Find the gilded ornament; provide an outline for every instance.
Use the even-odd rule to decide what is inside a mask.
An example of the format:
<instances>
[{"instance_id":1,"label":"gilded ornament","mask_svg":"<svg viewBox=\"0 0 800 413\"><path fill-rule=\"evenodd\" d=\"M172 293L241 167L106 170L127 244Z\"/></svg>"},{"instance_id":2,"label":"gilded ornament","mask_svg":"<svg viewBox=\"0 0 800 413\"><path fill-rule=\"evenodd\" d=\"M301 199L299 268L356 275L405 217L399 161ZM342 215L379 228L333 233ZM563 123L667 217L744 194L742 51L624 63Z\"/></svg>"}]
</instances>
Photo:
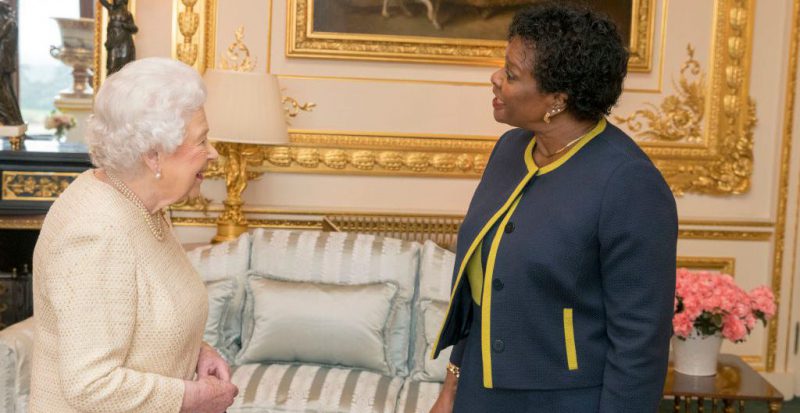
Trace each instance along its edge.
<instances>
[{"instance_id":1,"label":"gilded ornament","mask_svg":"<svg viewBox=\"0 0 800 413\"><path fill-rule=\"evenodd\" d=\"M80 173L33 172L13 171L2 171L2 199L6 201L54 201L69 185Z\"/></svg>"},{"instance_id":2,"label":"gilded ornament","mask_svg":"<svg viewBox=\"0 0 800 413\"><path fill-rule=\"evenodd\" d=\"M235 32L235 40L227 49L226 57L223 57L220 62L220 69L244 72L252 72L255 66L255 59L251 58L249 50L244 42L244 27L240 26Z\"/></svg>"},{"instance_id":3,"label":"gilded ornament","mask_svg":"<svg viewBox=\"0 0 800 413\"><path fill-rule=\"evenodd\" d=\"M450 171L454 169L456 161L454 156L451 154L435 154L432 159L432 165L436 170L443 171Z\"/></svg>"},{"instance_id":4,"label":"gilded ornament","mask_svg":"<svg viewBox=\"0 0 800 413\"><path fill-rule=\"evenodd\" d=\"M353 166L359 169L366 170L372 169L376 162L376 158L374 152L370 151L363 150L361 151L357 151L352 154L352 160Z\"/></svg>"},{"instance_id":5,"label":"gilded ornament","mask_svg":"<svg viewBox=\"0 0 800 413\"><path fill-rule=\"evenodd\" d=\"M289 147L274 147L269 149L267 159L271 164L278 166L283 166L285 167L291 165L292 161L292 156Z\"/></svg>"},{"instance_id":6,"label":"gilded ornament","mask_svg":"<svg viewBox=\"0 0 800 413\"><path fill-rule=\"evenodd\" d=\"M649 103L645 104L648 109L642 109L638 110L628 117L615 116L616 121L624 124L640 139L646 141L658 141L698 143L703 139L701 130L705 100L705 81L700 69L700 63L694 59L695 49L689 44L687 50L689 58L683 65L680 71L680 78L677 84L673 84L679 95L666 97L659 107ZM648 127L644 130L640 118L645 118Z\"/></svg>"},{"instance_id":7,"label":"gilded ornament","mask_svg":"<svg viewBox=\"0 0 800 413\"><path fill-rule=\"evenodd\" d=\"M379 155L378 160L379 165L386 169L391 170L400 170L403 166L403 157L401 153L393 151L383 152Z\"/></svg>"},{"instance_id":8,"label":"gilded ornament","mask_svg":"<svg viewBox=\"0 0 800 413\"><path fill-rule=\"evenodd\" d=\"M346 152L338 149L327 151L324 155L323 160L324 164L329 167L335 169L343 169L347 167L348 161Z\"/></svg>"},{"instance_id":9,"label":"gilded ornament","mask_svg":"<svg viewBox=\"0 0 800 413\"><path fill-rule=\"evenodd\" d=\"M297 151L296 162L301 166L308 168L314 168L318 166L320 162L320 158L319 151L315 149L311 148L302 148Z\"/></svg>"}]
</instances>

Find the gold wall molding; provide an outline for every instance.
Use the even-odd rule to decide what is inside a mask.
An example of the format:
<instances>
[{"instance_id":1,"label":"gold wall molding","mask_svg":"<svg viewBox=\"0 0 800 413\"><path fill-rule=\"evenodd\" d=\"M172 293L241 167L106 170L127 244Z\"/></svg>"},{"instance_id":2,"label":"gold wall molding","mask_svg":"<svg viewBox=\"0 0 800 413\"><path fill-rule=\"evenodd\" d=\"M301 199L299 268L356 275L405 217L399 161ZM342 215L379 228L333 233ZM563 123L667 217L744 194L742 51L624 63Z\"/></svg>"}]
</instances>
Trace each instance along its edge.
<instances>
[{"instance_id":1,"label":"gold wall molding","mask_svg":"<svg viewBox=\"0 0 800 413\"><path fill-rule=\"evenodd\" d=\"M389 222L393 220L400 222L404 220L432 222L448 222L447 230L439 227L439 232L457 231L457 227L464 215L454 214L395 213L386 213L362 211L302 210L280 209L252 206L244 206L242 210L249 222L261 215L305 217L312 216L323 217L361 217L367 222L373 220ZM740 241L769 241L772 237L772 231L745 230L704 229L679 228L679 237L685 239ZM185 215L173 216L173 221L185 226L198 225L215 225L217 216L224 209L218 204L211 204L206 206L181 204L172 206L171 210L176 213L184 214L189 213L203 213L204 217L192 217ZM354 223L355 227L343 227L354 231L363 230ZM304 217L302 221L309 221Z\"/></svg>"},{"instance_id":2,"label":"gold wall molding","mask_svg":"<svg viewBox=\"0 0 800 413\"><path fill-rule=\"evenodd\" d=\"M41 229L45 216L43 215L36 215L32 216L0 216L0 229L12 229L35 230Z\"/></svg>"},{"instance_id":3,"label":"gold wall molding","mask_svg":"<svg viewBox=\"0 0 800 413\"><path fill-rule=\"evenodd\" d=\"M716 271L733 276L735 275L735 258L731 257L705 257L683 256L677 256L677 268L687 268L691 270L703 270Z\"/></svg>"},{"instance_id":4,"label":"gold wall molding","mask_svg":"<svg viewBox=\"0 0 800 413\"><path fill-rule=\"evenodd\" d=\"M503 63L506 45L506 41L443 38L334 33L323 33L314 31L312 19L315 0L287 0L287 17L286 54L290 57L323 58L341 60L369 60L497 66ZM655 12L655 0L632 0L629 72L647 72L651 70L652 64Z\"/></svg>"},{"instance_id":5,"label":"gold wall molding","mask_svg":"<svg viewBox=\"0 0 800 413\"><path fill-rule=\"evenodd\" d=\"M774 291L777 308L776 316L769 324L767 359L767 371L773 371L776 364L776 359L779 323L781 311L784 307L781 303L781 294L785 240L787 207L789 196L789 185L790 177L794 113L795 109L798 65L798 47L800 47L800 0L794 0L792 8L791 33L789 44L789 55L787 71L786 91L784 95L784 105L780 160L780 177L778 185L779 195L777 205L776 239L774 247L771 287ZM798 195L797 207L795 217L793 249L790 277L789 302L785 307L789 312L793 309L794 282L796 272L798 241L798 218L800 218L800 195ZM784 360L785 370L789 370L789 354L791 331L790 327L786 331L786 336ZM790 313L787 326L791 326L792 317Z\"/></svg>"},{"instance_id":6,"label":"gold wall molding","mask_svg":"<svg viewBox=\"0 0 800 413\"><path fill-rule=\"evenodd\" d=\"M771 228L775 226L775 223L766 221L728 220L714 220L692 219L679 219L679 225L684 226L700 226L723 227L729 226L738 227L767 227Z\"/></svg>"},{"instance_id":7,"label":"gold wall molding","mask_svg":"<svg viewBox=\"0 0 800 413\"><path fill-rule=\"evenodd\" d=\"M743 241L769 241L772 237L772 232L760 231L730 230L700 229L679 229L679 238L684 239L720 240Z\"/></svg>"},{"instance_id":8,"label":"gold wall molding","mask_svg":"<svg viewBox=\"0 0 800 413\"><path fill-rule=\"evenodd\" d=\"M175 19L172 29L172 57L192 66L202 74L208 68L214 68L216 27L216 0L173 0L173 15Z\"/></svg>"},{"instance_id":9,"label":"gold wall molding","mask_svg":"<svg viewBox=\"0 0 800 413\"><path fill-rule=\"evenodd\" d=\"M70 183L80 175L80 173L39 172L19 171L6 170L2 172L2 197L4 201L55 201L58 196L68 187Z\"/></svg>"},{"instance_id":10,"label":"gold wall molding","mask_svg":"<svg viewBox=\"0 0 800 413\"><path fill-rule=\"evenodd\" d=\"M253 178L264 172L318 173L333 174L388 175L404 175L467 178L480 178L496 138L474 136L401 134L392 136L368 133L346 132L320 132L296 130L290 132L291 146L253 146L253 150L258 152L249 165L248 170ZM223 156L208 169L207 177L220 178L227 160ZM225 143L216 143L219 150Z\"/></svg>"}]
</instances>

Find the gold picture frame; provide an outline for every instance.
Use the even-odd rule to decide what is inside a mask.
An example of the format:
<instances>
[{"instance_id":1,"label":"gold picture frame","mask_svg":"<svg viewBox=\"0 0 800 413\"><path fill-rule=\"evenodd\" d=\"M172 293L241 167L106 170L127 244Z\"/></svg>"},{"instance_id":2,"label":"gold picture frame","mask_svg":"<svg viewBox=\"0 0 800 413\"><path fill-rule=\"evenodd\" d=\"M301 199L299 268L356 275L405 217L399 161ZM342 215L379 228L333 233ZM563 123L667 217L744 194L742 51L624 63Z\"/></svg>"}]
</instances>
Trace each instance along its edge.
<instances>
[{"instance_id":1,"label":"gold picture frame","mask_svg":"<svg viewBox=\"0 0 800 413\"><path fill-rule=\"evenodd\" d=\"M490 66L499 66L503 63L506 44L505 40L482 40L459 38L400 35L382 35L359 33L325 32L314 30L314 10L315 0L287 0L287 37L286 53L288 57L414 62ZM655 0L631 0L630 47L629 72L649 72L652 68L655 9Z\"/></svg>"}]
</instances>

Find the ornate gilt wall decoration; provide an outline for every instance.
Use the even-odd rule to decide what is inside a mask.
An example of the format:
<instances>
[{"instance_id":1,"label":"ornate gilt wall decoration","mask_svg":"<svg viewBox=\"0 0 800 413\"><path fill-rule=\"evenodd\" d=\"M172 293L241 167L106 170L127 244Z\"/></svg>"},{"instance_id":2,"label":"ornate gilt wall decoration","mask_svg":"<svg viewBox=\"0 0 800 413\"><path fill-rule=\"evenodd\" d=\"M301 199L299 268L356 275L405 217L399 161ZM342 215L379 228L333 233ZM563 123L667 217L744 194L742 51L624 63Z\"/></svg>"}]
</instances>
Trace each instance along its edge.
<instances>
[{"instance_id":1,"label":"ornate gilt wall decoration","mask_svg":"<svg viewBox=\"0 0 800 413\"><path fill-rule=\"evenodd\" d=\"M19 171L9 171L7 170L2 172L2 196L5 201L54 201L69 185L80 173L31 172Z\"/></svg>"},{"instance_id":2,"label":"ornate gilt wall decoration","mask_svg":"<svg viewBox=\"0 0 800 413\"><path fill-rule=\"evenodd\" d=\"M694 57L694 49L690 43L687 47L688 59L683 65L680 71L680 78L677 83L673 82L677 95L666 97L659 106L649 103L644 104L646 108L637 110L629 117L615 116L615 120L625 125L641 141L670 142L702 143L702 136L701 132L705 99L705 76L701 71L700 63ZM647 121L647 126L643 128L642 120Z\"/></svg>"},{"instance_id":3,"label":"ornate gilt wall decoration","mask_svg":"<svg viewBox=\"0 0 800 413\"><path fill-rule=\"evenodd\" d=\"M173 15L175 19L172 40L172 57L193 67L203 74L207 68L214 66L215 31L216 19L216 0L173 0Z\"/></svg>"},{"instance_id":4,"label":"ornate gilt wall decoration","mask_svg":"<svg viewBox=\"0 0 800 413\"><path fill-rule=\"evenodd\" d=\"M356 33L339 33L315 31L313 17L315 0L289 0L287 22L287 56L295 57L417 62L497 66L503 63L506 41L419 36L375 35ZM646 72L651 70L652 63L655 13L655 0L633 0L631 4L630 71Z\"/></svg>"},{"instance_id":5,"label":"ornate gilt wall decoration","mask_svg":"<svg viewBox=\"0 0 800 413\"><path fill-rule=\"evenodd\" d=\"M233 43L228 46L225 56L220 60L220 68L224 70L230 70L242 72L252 72L255 67L255 58L251 57L249 50L244 42L244 27L240 26L235 31L234 35L235 39Z\"/></svg>"},{"instance_id":6,"label":"ornate gilt wall decoration","mask_svg":"<svg viewBox=\"0 0 800 413\"><path fill-rule=\"evenodd\" d=\"M756 124L755 104L748 94L750 73L754 0L715 0L714 32L709 74L704 78L690 48L690 59L681 70L681 79L676 86L679 95L669 97L658 107L652 105L629 116L620 118L641 141L641 145L662 172L676 196L687 192L717 195L741 194L749 190L753 166L753 131ZM641 118L648 122L648 130L642 127Z\"/></svg>"}]
</instances>

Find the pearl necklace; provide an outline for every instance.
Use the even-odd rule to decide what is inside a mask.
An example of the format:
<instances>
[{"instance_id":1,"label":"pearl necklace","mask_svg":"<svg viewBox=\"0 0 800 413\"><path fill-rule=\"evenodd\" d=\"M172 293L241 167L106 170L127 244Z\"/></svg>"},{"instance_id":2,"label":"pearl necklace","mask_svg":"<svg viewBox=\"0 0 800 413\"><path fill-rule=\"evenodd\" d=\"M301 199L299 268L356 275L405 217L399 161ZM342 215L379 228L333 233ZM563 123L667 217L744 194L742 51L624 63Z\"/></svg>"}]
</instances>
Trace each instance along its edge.
<instances>
[{"instance_id":1,"label":"pearl necklace","mask_svg":"<svg viewBox=\"0 0 800 413\"><path fill-rule=\"evenodd\" d=\"M139 197L126 185L119 179L107 171L106 170L106 175L116 189L132 202L140 209L151 232L157 241L162 241L164 238L164 234L162 224L163 211L159 211L153 214L150 213L146 208Z\"/></svg>"}]
</instances>

